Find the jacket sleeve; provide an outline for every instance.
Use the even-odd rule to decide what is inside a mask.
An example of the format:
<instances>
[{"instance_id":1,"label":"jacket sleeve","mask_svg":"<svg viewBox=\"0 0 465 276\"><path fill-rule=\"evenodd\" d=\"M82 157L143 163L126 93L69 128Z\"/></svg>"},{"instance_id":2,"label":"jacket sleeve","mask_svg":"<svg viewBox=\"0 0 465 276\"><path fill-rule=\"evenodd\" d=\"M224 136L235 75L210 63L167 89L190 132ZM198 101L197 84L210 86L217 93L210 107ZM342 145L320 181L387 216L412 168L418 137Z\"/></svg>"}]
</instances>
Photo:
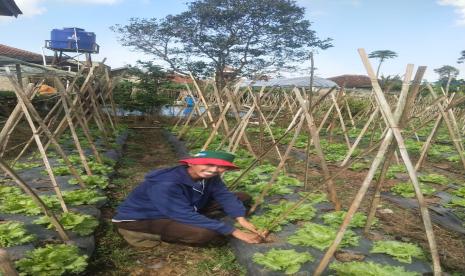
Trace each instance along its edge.
<instances>
[{"instance_id":1,"label":"jacket sleeve","mask_svg":"<svg viewBox=\"0 0 465 276\"><path fill-rule=\"evenodd\" d=\"M221 179L216 179L217 183L211 183L214 185L210 185L213 187L212 191L212 195L213 199L219 203L223 208L224 212L228 215L233 218L244 217L246 213L246 209L242 203L237 197L236 195L228 190Z\"/></svg>"},{"instance_id":2,"label":"jacket sleeve","mask_svg":"<svg viewBox=\"0 0 465 276\"><path fill-rule=\"evenodd\" d=\"M157 185L151 185L148 190L149 198L157 209L165 216L178 222L212 230L220 233L224 235L228 235L234 231L234 228L230 225L218 220L211 219L195 211L193 206L191 206L189 200L183 193L183 191L179 184L173 183L165 183L157 183Z\"/></svg>"}]
</instances>

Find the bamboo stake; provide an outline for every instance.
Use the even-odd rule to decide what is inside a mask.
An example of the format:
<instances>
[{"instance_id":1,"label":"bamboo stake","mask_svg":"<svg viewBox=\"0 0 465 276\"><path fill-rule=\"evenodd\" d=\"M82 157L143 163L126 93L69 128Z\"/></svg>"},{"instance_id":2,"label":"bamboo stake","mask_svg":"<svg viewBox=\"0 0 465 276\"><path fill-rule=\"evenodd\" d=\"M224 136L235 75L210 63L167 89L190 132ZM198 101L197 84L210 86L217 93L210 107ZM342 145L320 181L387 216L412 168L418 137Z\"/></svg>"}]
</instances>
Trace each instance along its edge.
<instances>
[{"instance_id":1,"label":"bamboo stake","mask_svg":"<svg viewBox=\"0 0 465 276\"><path fill-rule=\"evenodd\" d=\"M273 173L271 178L267 184L262 191L258 198L256 199L254 204L250 209L248 213L249 215L254 213L256 209L259 205L263 203L265 197L278 177L280 172L284 165L290 152L292 149L300 133L303 125L304 119L305 114L302 114L299 122L292 139L288 145L283 157L283 158L278 165L276 169Z\"/></svg>"},{"instance_id":2,"label":"bamboo stake","mask_svg":"<svg viewBox=\"0 0 465 276\"><path fill-rule=\"evenodd\" d=\"M52 182L54 186L58 187L46 155L46 153L32 119L32 116L36 121L42 128L50 140L54 145L57 151L61 156L73 175L76 177L81 187L85 187L85 185L77 171L68 159L66 154L62 148L59 144L54 138L47 126L46 126L38 113L27 97L19 86L17 82L11 74L8 67L5 68L7 72L7 76L15 89L15 94L17 95L18 101L21 105L24 114L28 120L28 122L35 136L35 139L39 149L41 152L45 165L49 173ZM67 209L63 201L62 205L63 209ZM57 196L60 197L61 193L59 190Z\"/></svg>"},{"instance_id":3,"label":"bamboo stake","mask_svg":"<svg viewBox=\"0 0 465 276\"><path fill-rule=\"evenodd\" d=\"M398 144L401 155L413 184L416 195L419 202L420 212L422 216L430 249L432 255L434 275L441 276L441 270L438 253L431 222L426 204L423 197L415 171L407 153L403 139L391 112L388 104L380 88L375 75L364 49L359 49L359 52L368 74L372 82L377 101L390 127L381 147L371 166L367 176L347 213L334 241L325 254L314 273L314 275L321 275L332 257L342 239L346 229L352 218L359 206L368 188L376 170L383 159L384 154L389 146L394 136Z\"/></svg>"},{"instance_id":4,"label":"bamboo stake","mask_svg":"<svg viewBox=\"0 0 465 276\"><path fill-rule=\"evenodd\" d=\"M228 102L224 109L223 110L218 120L210 134L210 135L204 144L201 149L201 151L205 151L208 147L208 146L212 141L222 123L223 119L224 121L225 116L224 116L229 109L231 105L232 104Z\"/></svg>"},{"instance_id":5,"label":"bamboo stake","mask_svg":"<svg viewBox=\"0 0 465 276\"><path fill-rule=\"evenodd\" d=\"M349 138L347 134L347 131L343 117L337 101L334 95L334 93L331 93L331 98L335 105L335 108L337 112L340 122L343 133L347 146L347 148L350 148L351 146Z\"/></svg>"},{"instance_id":6,"label":"bamboo stake","mask_svg":"<svg viewBox=\"0 0 465 276\"><path fill-rule=\"evenodd\" d=\"M53 212L49 211L47 207L37 194L9 167L1 158L0 161L0 168L12 178L24 192L30 196L36 205L40 207L45 215L50 218L50 221L57 231L61 239L65 242L69 242L70 240L63 227L59 222Z\"/></svg>"},{"instance_id":7,"label":"bamboo stake","mask_svg":"<svg viewBox=\"0 0 465 276\"><path fill-rule=\"evenodd\" d=\"M14 264L12 263L6 250L4 249L0 249L0 273L1 275L10 276L17 276L19 275L15 268Z\"/></svg>"},{"instance_id":8,"label":"bamboo stake","mask_svg":"<svg viewBox=\"0 0 465 276\"><path fill-rule=\"evenodd\" d=\"M299 91L296 89L293 90L299 102L305 116L307 123L308 129L311 135L315 149L316 153L320 160L320 164L325 178L329 178L330 174L329 170L321 147L319 135L316 128L312 114L308 111L307 106ZM340 210L341 204L337 197L336 190L333 182L331 180L327 182L327 190L329 194L330 199L335 206L335 210Z\"/></svg>"},{"instance_id":9,"label":"bamboo stake","mask_svg":"<svg viewBox=\"0 0 465 276\"><path fill-rule=\"evenodd\" d=\"M449 132L449 134L454 145L458 153L462 163L462 164L465 169L465 156L463 151L462 142L462 141L457 138L454 130L453 123L451 123L451 118L450 120L449 115L451 113L446 113L443 108L442 105L438 105L439 110L443 118ZM427 87L435 99L438 96L431 86L428 83Z\"/></svg>"},{"instance_id":10,"label":"bamboo stake","mask_svg":"<svg viewBox=\"0 0 465 276\"><path fill-rule=\"evenodd\" d=\"M412 93L408 94L410 81L413 70L413 64L408 64L404 78L401 91L395 112L394 113L394 119L401 129L404 128L408 119L407 114L410 107L408 104L412 104L417 94L418 90L424 71L417 71L417 74L414 80L414 86L412 90ZM375 191L370 206L364 230L364 234L367 235L369 231L375 216L377 208L379 204L381 196L380 195L381 188L385 180L386 174L388 170L397 145L394 142L389 147L378 179L375 187Z\"/></svg>"}]
</instances>

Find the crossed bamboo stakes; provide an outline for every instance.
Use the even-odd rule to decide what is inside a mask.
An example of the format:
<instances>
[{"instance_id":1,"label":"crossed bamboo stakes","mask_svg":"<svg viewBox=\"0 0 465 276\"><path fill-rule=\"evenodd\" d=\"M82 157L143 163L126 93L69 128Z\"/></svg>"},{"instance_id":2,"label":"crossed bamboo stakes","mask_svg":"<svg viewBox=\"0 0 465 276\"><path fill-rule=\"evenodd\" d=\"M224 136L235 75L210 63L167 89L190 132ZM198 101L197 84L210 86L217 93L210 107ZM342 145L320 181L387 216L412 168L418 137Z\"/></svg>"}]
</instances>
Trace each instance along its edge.
<instances>
[{"instance_id":1,"label":"crossed bamboo stakes","mask_svg":"<svg viewBox=\"0 0 465 276\"><path fill-rule=\"evenodd\" d=\"M336 93L334 87L316 99L306 90L295 87L291 89L291 93L272 93L279 89L274 87L266 91L265 86L259 89L237 85L232 91L226 87L220 94L213 83L207 83L202 92L194 79L194 91L188 90L191 96L200 100L195 102L194 111L186 118L179 118L175 126L179 126L184 119L178 138L182 138L192 126L202 123L205 128L212 131L201 149L206 150L215 137L221 132L223 138L219 146L234 152L242 142L256 158L229 187L235 189L240 180L270 152L275 152L279 160L277 168L273 173L269 182L251 208L251 213L261 204L282 170L296 141L304 126L309 136L308 140L313 146L323 173L323 180L330 199L337 211L341 208L334 186L333 180L344 172L356 160L370 153L377 151L370 168L346 215L333 243L327 250L313 274L320 275L326 268L342 238L353 216L358 209L370 186L376 171L381 167L381 172L375 184L375 191L371 201L364 233L368 234L380 200L380 193L389 165L394 161L404 163L414 188L432 257L434 274L440 276L441 270L438 253L428 209L420 189L417 173L424 162L428 151L434 141L441 123L445 123L448 133L459 156L461 164L465 168L464 152L459 122L464 120L463 115L458 118L454 109L465 101L464 97L456 98L454 94L447 96L449 91L443 91L440 97L431 86L426 86L432 100L426 104L418 101L421 83L426 67L419 67L412 82L413 65L408 65L404 76L402 89L398 98L390 99L391 105L380 87L364 50L360 48L359 52L363 63L372 82L373 90L370 108L353 115L342 88ZM330 173L320 142L319 134L322 129L330 130L338 124L341 128L344 140L349 150L345 158L339 165L338 171ZM405 145L403 135L415 135L418 130L433 121L434 125L422 147L420 157L416 164L412 163ZM254 114L258 117L259 133L259 149L251 150L252 146L245 130L250 125ZM292 119L285 133L279 137L274 137L270 127L281 115L292 115ZM356 127L355 120L364 117L368 118L353 144L348 137L348 129ZM372 131L369 147L356 157L351 156L368 131ZM272 222L270 230L305 201L305 196ZM279 142L287 135L294 135L285 150L280 149ZM411 121L420 118L420 128L405 130ZM262 139L265 132L271 139L271 144L264 148ZM381 142L373 141L374 132L378 130L383 133ZM317 113L323 115L318 126L314 117ZM227 115L233 113L233 122L227 120ZM397 102L396 107L392 112L390 106ZM349 124L345 123L344 115L349 118ZM214 92L208 94L208 87ZM275 112L265 112L266 108ZM305 180L305 188L310 185ZM216 120L212 114L218 114Z\"/></svg>"}]
</instances>

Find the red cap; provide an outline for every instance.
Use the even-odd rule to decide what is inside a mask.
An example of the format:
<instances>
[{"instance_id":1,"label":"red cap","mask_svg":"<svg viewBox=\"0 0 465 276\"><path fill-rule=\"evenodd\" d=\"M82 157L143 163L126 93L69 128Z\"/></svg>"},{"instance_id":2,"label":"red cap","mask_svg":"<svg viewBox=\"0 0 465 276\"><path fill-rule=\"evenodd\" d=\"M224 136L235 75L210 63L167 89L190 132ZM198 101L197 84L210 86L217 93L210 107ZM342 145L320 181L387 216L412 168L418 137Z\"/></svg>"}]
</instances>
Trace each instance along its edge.
<instances>
[{"instance_id":1,"label":"red cap","mask_svg":"<svg viewBox=\"0 0 465 276\"><path fill-rule=\"evenodd\" d=\"M214 165L228 167L232 169L240 169L236 165L231 162L234 160L234 155L226 152L214 151L202 151L197 154L193 157L186 158L178 161L185 164L206 165L210 164Z\"/></svg>"}]
</instances>

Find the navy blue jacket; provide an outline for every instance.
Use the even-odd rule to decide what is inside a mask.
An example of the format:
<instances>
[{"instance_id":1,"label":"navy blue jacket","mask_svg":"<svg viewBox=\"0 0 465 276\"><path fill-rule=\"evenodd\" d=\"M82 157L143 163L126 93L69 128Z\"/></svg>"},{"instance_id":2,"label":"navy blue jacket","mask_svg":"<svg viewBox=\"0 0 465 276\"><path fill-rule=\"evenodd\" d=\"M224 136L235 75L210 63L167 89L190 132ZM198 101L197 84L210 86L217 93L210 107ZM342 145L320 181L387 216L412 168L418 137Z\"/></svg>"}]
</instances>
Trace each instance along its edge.
<instances>
[{"instance_id":1,"label":"navy blue jacket","mask_svg":"<svg viewBox=\"0 0 465 276\"><path fill-rule=\"evenodd\" d=\"M117 209L117 215L113 218L116 220L136 220L169 218L178 222L209 229L225 235L230 234L234 229L232 226L221 221L211 219L197 212L208 205L207 204L213 200L217 201L223 208L226 214L233 218L245 216L245 208L240 200L232 193L227 190L219 175L205 180L203 187L200 181L194 181L189 175L187 171L187 166L182 165L176 167L161 169L153 171L146 175L145 180L131 192L124 202Z\"/></svg>"}]
</instances>

